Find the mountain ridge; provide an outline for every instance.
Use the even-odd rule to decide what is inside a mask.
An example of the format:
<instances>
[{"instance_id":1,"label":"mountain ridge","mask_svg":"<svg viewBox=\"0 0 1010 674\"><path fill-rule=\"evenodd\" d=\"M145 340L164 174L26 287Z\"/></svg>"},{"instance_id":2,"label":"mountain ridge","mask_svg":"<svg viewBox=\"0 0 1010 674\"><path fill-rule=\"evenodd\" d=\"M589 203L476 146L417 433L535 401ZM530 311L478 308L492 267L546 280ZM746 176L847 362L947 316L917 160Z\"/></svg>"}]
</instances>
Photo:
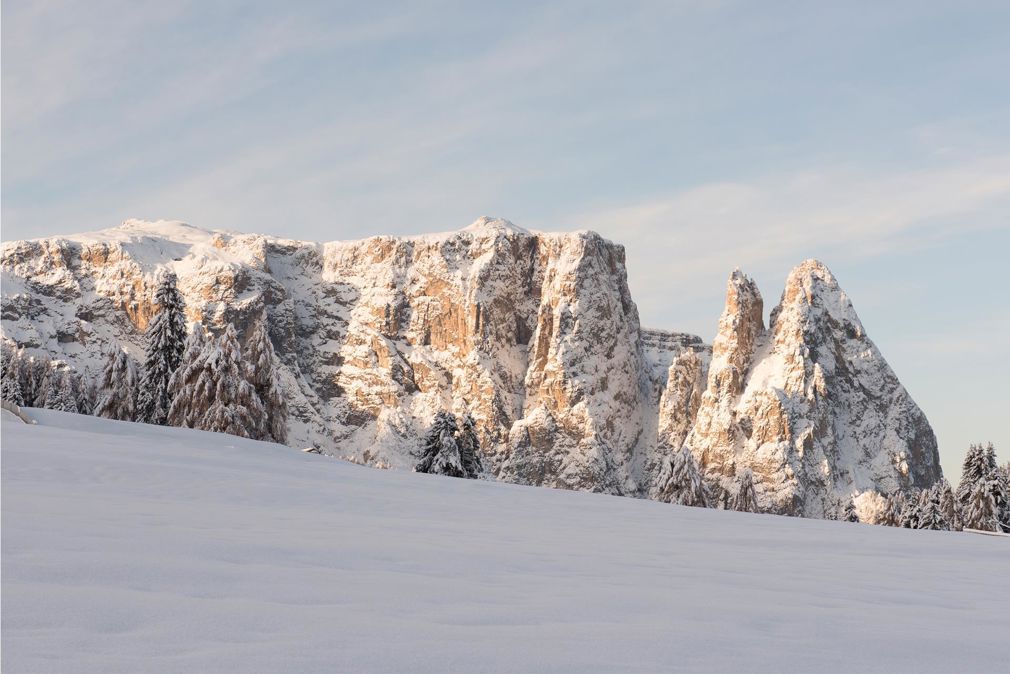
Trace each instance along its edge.
<instances>
[{"instance_id":1,"label":"mountain ridge","mask_svg":"<svg viewBox=\"0 0 1010 674\"><path fill-rule=\"evenodd\" d=\"M727 308L712 347L695 335L642 327L627 282L624 248L592 231L557 233L529 231L502 219L482 217L463 230L407 237L380 236L322 243L198 228L178 221L126 221L120 226L97 232L3 243L3 338L93 373L102 350L114 341L138 356L157 272L168 267L178 274L189 317L215 328L233 322L240 332L264 315L281 362L281 380L292 401L291 441L372 465L409 468L415 440L438 409L474 412L494 475L510 482L638 496L654 494L663 463L686 442L705 464L714 491L729 489L730 465L769 457L743 449L735 439L744 428L735 419L748 384L766 407L745 413L765 417L774 397L750 378L773 361L753 360L755 348L770 348L758 288L738 269L731 274ZM838 321L823 328L823 344L871 346L875 355L866 366L888 382L883 407L865 404L856 379L839 381L847 401L812 404L778 416L776 470L755 470L765 507L778 512L831 517L829 501L846 499L845 491L904 489L931 484L940 475L931 428L860 327L852 334ZM850 449L829 458L832 480L794 479L804 447L791 442L811 414L823 425L840 421L836 409L854 403L884 419L873 428L916 427L925 441L899 433L864 457ZM819 364L804 356L790 359L792 378L813 381ZM811 346L795 331L781 337L776 357ZM812 306L835 291L834 277L806 294ZM786 292L799 299L804 284L787 282ZM830 271L819 262L805 261L797 269Z\"/></svg>"}]
</instances>

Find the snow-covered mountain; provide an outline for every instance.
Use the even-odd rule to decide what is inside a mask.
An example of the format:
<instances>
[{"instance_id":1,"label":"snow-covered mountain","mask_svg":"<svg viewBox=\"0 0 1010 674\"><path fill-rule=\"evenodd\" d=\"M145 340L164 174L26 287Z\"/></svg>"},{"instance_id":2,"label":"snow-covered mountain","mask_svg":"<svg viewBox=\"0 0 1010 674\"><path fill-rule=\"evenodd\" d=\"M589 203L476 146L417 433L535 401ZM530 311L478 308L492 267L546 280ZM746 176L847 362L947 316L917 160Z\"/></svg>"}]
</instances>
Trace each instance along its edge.
<instances>
[{"instance_id":1,"label":"snow-covered mountain","mask_svg":"<svg viewBox=\"0 0 1010 674\"><path fill-rule=\"evenodd\" d=\"M713 349L696 336L642 328L627 284L624 249L592 232L532 233L503 220L482 218L461 231L414 237L378 236L358 241L318 243L199 229L182 223L128 221L119 227L94 233L2 244L2 337L97 375L104 350L114 340L139 355L157 273L166 266L177 273L189 316L212 327L231 322L241 333L266 313L291 411L290 442L375 466L410 467L419 434L440 408L476 416L493 473L509 482L640 496L653 495L662 466L686 442L704 463L714 487L743 467L752 467L764 508L819 517L857 491L929 485L941 476L934 438L926 420L867 337L847 298L823 265L809 261L794 270L768 331L763 326L760 293L740 272L731 276L726 308Z\"/></svg>"}]
</instances>

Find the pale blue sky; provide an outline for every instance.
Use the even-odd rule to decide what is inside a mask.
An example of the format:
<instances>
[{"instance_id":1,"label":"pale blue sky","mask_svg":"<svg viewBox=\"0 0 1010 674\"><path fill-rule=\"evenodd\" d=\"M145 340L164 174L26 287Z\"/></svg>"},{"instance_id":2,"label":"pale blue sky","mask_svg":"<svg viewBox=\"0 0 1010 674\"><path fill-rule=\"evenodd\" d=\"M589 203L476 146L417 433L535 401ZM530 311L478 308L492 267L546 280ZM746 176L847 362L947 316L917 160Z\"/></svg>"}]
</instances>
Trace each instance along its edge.
<instances>
[{"instance_id":1,"label":"pale blue sky","mask_svg":"<svg viewBox=\"0 0 1010 674\"><path fill-rule=\"evenodd\" d=\"M932 421L940 441L945 472L954 480L967 442L992 439L1009 459L1010 308L1006 272L1010 233L1010 2L741 2L710 0L625 3L422 3L26 2L4 0L2 11L2 237L11 239L104 228L129 217L180 219L198 225L322 240L460 228L485 213L531 228L557 230L592 228L627 245L631 285L645 325L714 335L728 272L737 265L758 279L770 309L791 265L816 256L832 267L879 347Z\"/></svg>"}]
</instances>

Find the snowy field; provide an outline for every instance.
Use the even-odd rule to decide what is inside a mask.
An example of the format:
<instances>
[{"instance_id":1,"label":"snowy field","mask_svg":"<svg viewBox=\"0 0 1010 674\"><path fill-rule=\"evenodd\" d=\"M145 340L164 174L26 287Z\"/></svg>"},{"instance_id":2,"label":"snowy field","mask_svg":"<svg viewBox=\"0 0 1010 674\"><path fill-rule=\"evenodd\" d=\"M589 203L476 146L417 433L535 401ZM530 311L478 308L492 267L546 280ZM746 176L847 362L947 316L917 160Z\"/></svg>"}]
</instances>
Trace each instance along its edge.
<instances>
[{"instance_id":1,"label":"snowy field","mask_svg":"<svg viewBox=\"0 0 1010 674\"><path fill-rule=\"evenodd\" d=\"M908 530L687 508L646 501L371 469L235 437L30 410L40 425L27 426L2 413L2 664L4 673L87 672L793 672L997 672L1010 668L1010 538Z\"/></svg>"}]
</instances>

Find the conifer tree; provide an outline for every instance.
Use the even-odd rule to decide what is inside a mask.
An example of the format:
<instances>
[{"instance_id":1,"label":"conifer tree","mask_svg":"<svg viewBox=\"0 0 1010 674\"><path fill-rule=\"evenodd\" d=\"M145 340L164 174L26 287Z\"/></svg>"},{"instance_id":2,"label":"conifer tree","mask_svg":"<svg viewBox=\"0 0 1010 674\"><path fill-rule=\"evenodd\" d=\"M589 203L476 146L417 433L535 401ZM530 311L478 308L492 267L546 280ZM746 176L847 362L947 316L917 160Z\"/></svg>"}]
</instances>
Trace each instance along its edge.
<instances>
[{"instance_id":1,"label":"conifer tree","mask_svg":"<svg viewBox=\"0 0 1010 674\"><path fill-rule=\"evenodd\" d=\"M672 458L667 467L659 494L658 500L683 505L701 507L709 507L710 500L697 463L692 452L684 445Z\"/></svg>"},{"instance_id":2,"label":"conifer tree","mask_svg":"<svg viewBox=\"0 0 1010 674\"><path fill-rule=\"evenodd\" d=\"M953 531L960 531L962 527L958 505L953 492L951 485L944 477L932 488L937 489L940 512L949 529Z\"/></svg>"},{"instance_id":3,"label":"conifer tree","mask_svg":"<svg viewBox=\"0 0 1010 674\"><path fill-rule=\"evenodd\" d=\"M479 479L485 473L475 419L468 411L461 420L459 432L459 446L462 466L465 477L473 479Z\"/></svg>"},{"instance_id":4,"label":"conifer tree","mask_svg":"<svg viewBox=\"0 0 1010 674\"><path fill-rule=\"evenodd\" d=\"M881 523L887 526L898 527L902 526L902 514L907 502L904 492L896 491L887 496L887 503L882 522Z\"/></svg>"},{"instance_id":5,"label":"conifer tree","mask_svg":"<svg viewBox=\"0 0 1010 674\"><path fill-rule=\"evenodd\" d=\"M261 401L266 411L265 427L262 439L285 444L287 437L287 423L288 411L287 402L281 388L276 363L276 355L266 327L266 312L253 330L246 345L246 352L248 363L248 377Z\"/></svg>"},{"instance_id":6,"label":"conifer tree","mask_svg":"<svg viewBox=\"0 0 1010 674\"><path fill-rule=\"evenodd\" d=\"M48 369L45 364L33 356L29 356L23 363L24 371L23 383L24 381L23 391L24 399L27 406L38 407L44 407L44 403L46 392L45 387L46 385L45 378L48 373Z\"/></svg>"},{"instance_id":7,"label":"conifer tree","mask_svg":"<svg viewBox=\"0 0 1010 674\"><path fill-rule=\"evenodd\" d=\"M182 361L170 380L169 388L172 399L168 419L169 425L193 428L199 424L213 400L214 392L209 389L211 378L206 378L204 382L206 388L198 393L197 386L207 360L214 347L213 340L209 339L201 323L196 321L187 339Z\"/></svg>"},{"instance_id":8,"label":"conifer tree","mask_svg":"<svg viewBox=\"0 0 1010 674\"><path fill-rule=\"evenodd\" d=\"M956 498L962 510L966 508L971 494L974 490L976 485L986 477L989 472L988 457L985 448L980 444L972 443L966 453L962 468L962 476L956 491Z\"/></svg>"},{"instance_id":9,"label":"conifer tree","mask_svg":"<svg viewBox=\"0 0 1010 674\"><path fill-rule=\"evenodd\" d=\"M844 504L842 515L842 520L851 523L859 523L860 521L858 516L853 498L849 498Z\"/></svg>"},{"instance_id":10,"label":"conifer tree","mask_svg":"<svg viewBox=\"0 0 1010 674\"><path fill-rule=\"evenodd\" d=\"M440 411L436 415L432 425L422 442L419 454L419 460L415 467L416 472L437 474L455 477L466 477L457 436L458 428L455 417L448 411Z\"/></svg>"},{"instance_id":11,"label":"conifer tree","mask_svg":"<svg viewBox=\"0 0 1010 674\"><path fill-rule=\"evenodd\" d=\"M736 492L730 500L728 505L730 509L743 512L758 513L759 509L755 490L753 482L753 476L752 472L749 468L745 468L737 475L737 485Z\"/></svg>"},{"instance_id":12,"label":"conifer tree","mask_svg":"<svg viewBox=\"0 0 1010 674\"><path fill-rule=\"evenodd\" d=\"M920 515L918 528L932 530L950 530L950 524L944 516L941 502L942 496L942 484L936 483L929 489L922 491L920 502Z\"/></svg>"},{"instance_id":13,"label":"conifer tree","mask_svg":"<svg viewBox=\"0 0 1010 674\"><path fill-rule=\"evenodd\" d=\"M0 374L0 398L20 407L25 405L21 384L20 360L17 353L12 350L3 357L2 370Z\"/></svg>"},{"instance_id":14,"label":"conifer tree","mask_svg":"<svg viewBox=\"0 0 1010 674\"><path fill-rule=\"evenodd\" d=\"M995 448L991 441L985 448L988 487L991 491L995 506L996 516L999 526L996 530L1005 533L1010 533L1010 483L1005 472L1001 469L997 462Z\"/></svg>"},{"instance_id":15,"label":"conifer tree","mask_svg":"<svg viewBox=\"0 0 1010 674\"><path fill-rule=\"evenodd\" d=\"M918 529L921 518L921 490L914 490L907 498L903 506L899 519L899 526L905 528Z\"/></svg>"},{"instance_id":16,"label":"conifer tree","mask_svg":"<svg viewBox=\"0 0 1010 674\"><path fill-rule=\"evenodd\" d=\"M999 488L999 484L994 475L989 475L975 483L973 490L968 497L966 505L962 512L964 528L986 531L1002 531L996 497Z\"/></svg>"},{"instance_id":17,"label":"conifer tree","mask_svg":"<svg viewBox=\"0 0 1010 674\"><path fill-rule=\"evenodd\" d=\"M136 404L138 380L135 364L125 351L116 345L108 351L98 393L99 398L94 412L95 416L124 421L133 421L136 417Z\"/></svg>"},{"instance_id":18,"label":"conifer tree","mask_svg":"<svg viewBox=\"0 0 1010 674\"><path fill-rule=\"evenodd\" d=\"M54 371L51 380L52 384L50 390L52 396L47 399L47 408L59 411L73 413L78 413L77 400L73 386L73 374L69 371Z\"/></svg>"},{"instance_id":19,"label":"conifer tree","mask_svg":"<svg viewBox=\"0 0 1010 674\"><path fill-rule=\"evenodd\" d=\"M265 411L261 401L246 376L246 369L234 327L229 324L223 334L207 346L208 353L196 385L197 394L204 392L212 395L212 402L196 427L204 430L229 434L256 439L264 432Z\"/></svg>"},{"instance_id":20,"label":"conifer tree","mask_svg":"<svg viewBox=\"0 0 1010 674\"><path fill-rule=\"evenodd\" d=\"M161 425L165 424L171 403L168 388L170 378L179 365L185 347L186 329L183 298L176 285L177 281L175 274L167 271L162 277L153 301L159 308L147 329L147 345L138 394L137 419L142 422Z\"/></svg>"},{"instance_id":21,"label":"conifer tree","mask_svg":"<svg viewBox=\"0 0 1010 674\"><path fill-rule=\"evenodd\" d=\"M59 394L60 388L59 373L51 363L45 365L45 373L40 377L41 384L40 384L36 407L47 409L56 409L59 404Z\"/></svg>"}]
</instances>

